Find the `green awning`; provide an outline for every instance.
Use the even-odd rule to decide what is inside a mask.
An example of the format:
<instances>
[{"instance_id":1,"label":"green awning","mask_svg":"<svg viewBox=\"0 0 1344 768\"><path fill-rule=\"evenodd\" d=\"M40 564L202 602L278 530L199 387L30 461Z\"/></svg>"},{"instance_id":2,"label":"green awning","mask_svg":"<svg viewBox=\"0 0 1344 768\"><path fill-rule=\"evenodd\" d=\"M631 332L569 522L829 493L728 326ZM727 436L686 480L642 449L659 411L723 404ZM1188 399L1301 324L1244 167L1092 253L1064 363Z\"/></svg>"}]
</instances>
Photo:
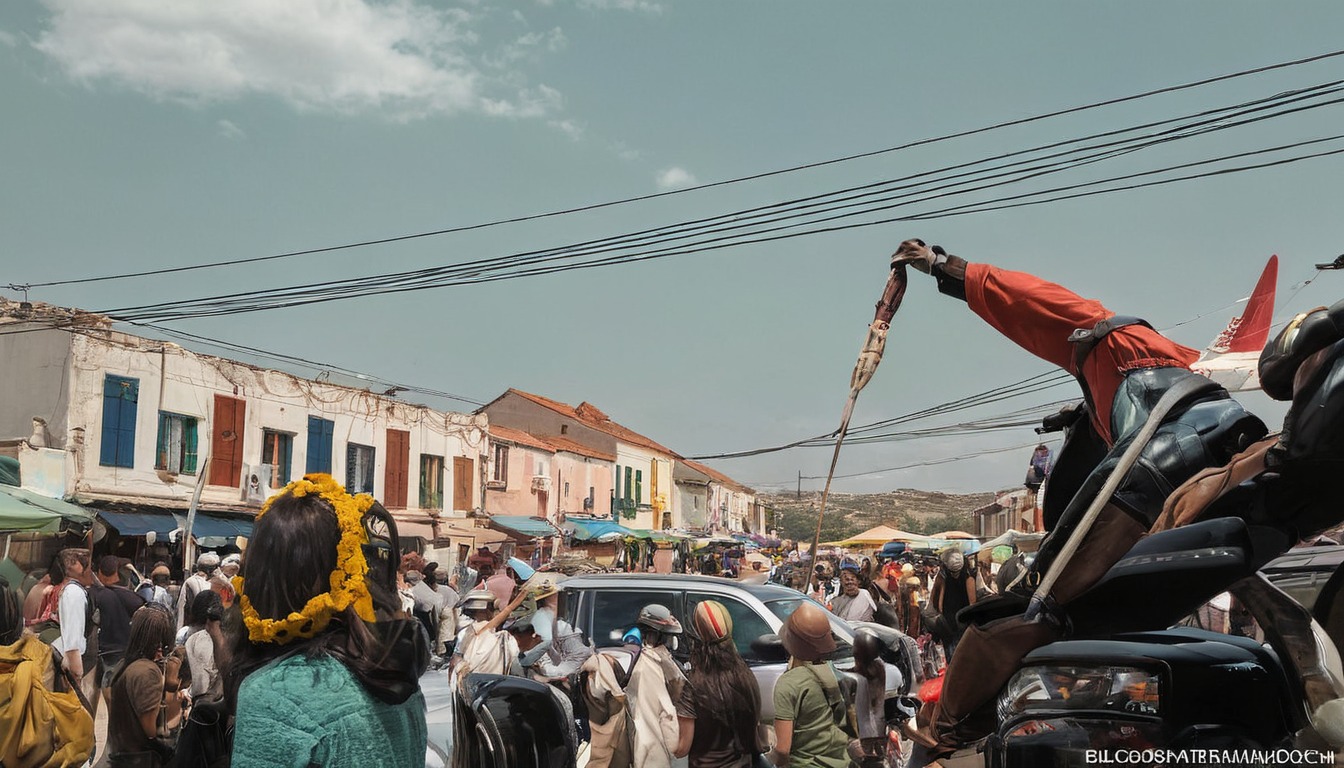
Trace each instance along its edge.
<instances>
[{"instance_id":1,"label":"green awning","mask_svg":"<svg viewBox=\"0 0 1344 768\"><path fill-rule=\"evenodd\" d=\"M505 533L516 533L525 538L540 538L556 536L560 533L551 523L539 517L501 515L492 515L489 522L491 527L504 530Z\"/></svg>"},{"instance_id":2,"label":"green awning","mask_svg":"<svg viewBox=\"0 0 1344 768\"><path fill-rule=\"evenodd\" d=\"M5 456L0 456L0 484L11 486L20 486L20 464L17 458Z\"/></svg>"},{"instance_id":3,"label":"green awning","mask_svg":"<svg viewBox=\"0 0 1344 768\"><path fill-rule=\"evenodd\" d=\"M93 515L80 507L61 500L43 496L15 486L0 485L0 532L29 532L54 533L60 530L62 521L68 521L81 526L92 526Z\"/></svg>"}]
</instances>

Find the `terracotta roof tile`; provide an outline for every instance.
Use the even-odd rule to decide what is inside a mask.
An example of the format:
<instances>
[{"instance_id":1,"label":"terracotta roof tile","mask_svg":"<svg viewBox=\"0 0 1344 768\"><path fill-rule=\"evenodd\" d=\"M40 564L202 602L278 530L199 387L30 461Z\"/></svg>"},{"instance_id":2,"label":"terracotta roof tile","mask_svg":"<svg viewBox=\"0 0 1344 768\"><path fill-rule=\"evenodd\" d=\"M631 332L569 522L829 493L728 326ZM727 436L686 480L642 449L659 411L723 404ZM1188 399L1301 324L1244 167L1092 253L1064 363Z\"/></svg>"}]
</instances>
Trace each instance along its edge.
<instances>
[{"instance_id":1,"label":"terracotta roof tile","mask_svg":"<svg viewBox=\"0 0 1344 768\"><path fill-rule=\"evenodd\" d=\"M606 453L583 445L567 437L549 436L545 438L557 451L569 452L605 461L615 462L616 458L615 454Z\"/></svg>"},{"instance_id":2,"label":"terracotta roof tile","mask_svg":"<svg viewBox=\"0 0 1344 768\"><path fill-rule=\"evenodd\" d=\"M488 430L492 438L553 453L556 449L547 438L538 437L524 431L495 425L491 425Z\"/></svg>"},{"instance_id":3,"label":"terracotta roof tile","mask_svg":"<svg viewBox=\"0 0 1344 768\"><path fill-rule=\"evenodd\" d=\"M736 481L724 474L712 468L698 462L686 459L679 459L679 461L687 466L708 476L718 483L743 492L755 494L754 490Z\"/></svg>"},{"instance_id":4,"label":"terracotta roof tile","mask_svg":"<svg viewBox=\"0 0 1344 768\"><path fill-rule=\"evenodd\" d=\"M614 437L621 441L646 448L680 459L679 454L652 440L609 419L605 413L585 401L577 408L537 395L511 388L507 391L517 395Z\"/></svg>"}]
</instances>

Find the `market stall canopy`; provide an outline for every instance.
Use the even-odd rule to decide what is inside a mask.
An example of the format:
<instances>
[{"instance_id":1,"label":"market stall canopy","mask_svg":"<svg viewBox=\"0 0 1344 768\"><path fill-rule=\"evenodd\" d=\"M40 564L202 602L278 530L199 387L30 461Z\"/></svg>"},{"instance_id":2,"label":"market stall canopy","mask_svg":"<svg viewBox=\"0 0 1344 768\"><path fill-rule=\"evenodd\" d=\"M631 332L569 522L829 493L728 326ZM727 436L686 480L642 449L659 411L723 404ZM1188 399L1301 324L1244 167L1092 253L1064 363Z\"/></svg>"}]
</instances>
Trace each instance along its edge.
<instances>
[{"instance_id":1,"label":"market stall canopy","mask_svg":"<svg viewBox=\"0 0 1344 768\"><path fill-rule=\"evenodd\" d=\"M571 518L563 524L564 529L571 533L573 541L583 541L608 542L627 537L635 536L634 532L613 521L600 519L582 520Z\"/></svg>"},{"instance_id":2,"label":"market stall canopy","mask_svg":"<svg viewBox=\"0 0 1344 768\"><path fill-rule=\"evenodd\" d=\"M151 531L155 532L156 536L165 541L169 540L167 535L180 528L182 524L173 514L166 512L146 512L123 510L106 510L100 509L97 516L123 536L142 536Z\"/></svg>"},{"instance_id":3,"label":"market stall canopy","mask_svg":"<svg viewBox=\"0 0 1344 768\"><path fill-rule=\"evenodd\" d=\"M0 531L54 533L59 531L63 521L87 528L93 524L93 515L81 507L61 500L48 497L14 486L0 484Z\"/></svg>"},{"instance_id":4,"label":"market stall canopy","mask_svg":"<svg viewBox=\"0 0 1344 768\"><path fill-rule=\"evenodd\" d=\"M18 459L7 456L0 456L0 484L11 486L20 486L20 464Z\"/></svg>"},{"instance_id":5,"label":"market stall canopy","mask_svg":"<svg viewBox=\"0 0 1344 768\"><path fill-rule=\"evenodd\" d=\"M979 539L976 535L967 532L956 530L952 530L933 534L930 535L930 538L941 539Z\"/></svg>"},{"instance_id":6,"label":"market stall canopy","mask_svg":"<svg viewBox=\"0 0 1344 768\"><path fill-rule=\"evenodd\" d=\"M667 531L647 529L631 529L631 535L637 538L646 539L661 543L673 543L687 539L688 537L672 533ZM733 544L737 544L736 540L726 540Z\"/></svg>"},{"instance_id":7,"label":"market stall canopy","mask_svg":"<svg viewBox=\"0 0 1344 768\"><path fill-rule=\"evenodd\" d=\"M439 530L439 539L460 539L469 538L473 539L473 547L490 546L496 545L508 539L508 535L500 531L481 527L475 527L465 528L452 525L441 524Z\"/></svg>"},{"instance_id":8,"label":"market stall canopy","mask_svg":"<svg viewBox=\"0 0 1344 768\"><path fill-rule=\"evenodd\" d=\"M1040 541L1046 535L1044 532L1028 533L1010 529L998 536L983 543L983 547L991 550L1000 546L1005 546L1029 550L1033 550Z\"/></svg>"},{"instance_id":9,"label":"market stall canopy","mask_svg":"<svg viewBox=\"0 0 1344 768\"><path fill-rule=\"evenodd\" d=\"M539 517L529 516L492 515L489 520L490 526L511 535L525 539L550 537L559 535L559 531L548 521Z\"/></svg>"},{"instance_id":10,"label":"market stall canopy","mask_svg":"<svg viewBox=\"0 0 1344 768\"><path fill-rule=\"evenodd\" d=\"M205 539L222 539L247 538L251 536L254 521L249 519L228 517L203 513L198 511L193 522L192 536L200 542ZM186 514L181 514L181 522L184 529Z\"/></svg>"},{"instance_id":11,"label":"market stall canopy","mask_svg":"<svg viewBox=\"0 0 1344 768\"><path fill-rule=\"evenodd\" d=\"M879 525L865 531L842 540L824 543L827 545L847 547L854 546L866 546L879 547L890 541L923 542L928 541L931 537L905 531L886 525Z\"/></svg>"}]
</instances>

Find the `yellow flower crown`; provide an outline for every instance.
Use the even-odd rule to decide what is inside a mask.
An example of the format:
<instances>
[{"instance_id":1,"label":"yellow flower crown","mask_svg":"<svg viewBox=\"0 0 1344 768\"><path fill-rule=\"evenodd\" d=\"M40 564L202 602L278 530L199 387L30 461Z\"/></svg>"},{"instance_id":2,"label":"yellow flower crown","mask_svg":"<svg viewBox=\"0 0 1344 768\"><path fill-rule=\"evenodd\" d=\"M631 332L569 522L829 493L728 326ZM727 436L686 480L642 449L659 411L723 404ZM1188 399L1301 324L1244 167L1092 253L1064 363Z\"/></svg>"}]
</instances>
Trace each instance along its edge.
<instances>
[{"instance_id":1,"label":"yellow flower crown","mask_svg":"<svg viewBox=\"0 0 1344 768\"><path fill-rule=\"evenodd\" d=\"M250 640L257 643L268 642L285 644L296 638L310 638L323 630L334 615L353 605L358 616L364 621L375 621L372 599L366 581L368 565L361 546L369 541L362 518L375 501L367 494L351 495L328 474L314 473L288 484L280 495L288 493L298 498L315 493L329 502L335 511L341 535L337 547L336 565L329 578L330 591L318 595L309 600L302 610L279 619L264 618L259 615L246 594L242 576L233 577L233 586L240 599L241 610ZM268 499L258 514L258 519L267 512L278 495Z\"/></svg>"}]
</instances>

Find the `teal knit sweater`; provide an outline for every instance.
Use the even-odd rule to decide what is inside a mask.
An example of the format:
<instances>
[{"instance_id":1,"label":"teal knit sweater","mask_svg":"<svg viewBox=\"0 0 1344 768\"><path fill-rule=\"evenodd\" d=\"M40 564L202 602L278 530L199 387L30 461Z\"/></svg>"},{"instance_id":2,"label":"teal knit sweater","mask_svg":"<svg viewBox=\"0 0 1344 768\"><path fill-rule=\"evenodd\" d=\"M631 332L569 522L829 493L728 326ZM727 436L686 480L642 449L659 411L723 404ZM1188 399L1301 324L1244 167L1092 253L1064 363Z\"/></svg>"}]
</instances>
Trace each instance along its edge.
<instances>
[{"instance_id":1,"label":"teal knit sweater","mask_svg":"<svg viewBox=\"0 0 1344 768\"><path fill-rule=\"evenodd\" d=\"M268 665L248 676L240 686L231 765L235 768L305 768L318 765L327 768L366 768L370 766L424 766L427 739L426 704L419 690L402 704L390 705L373 698L342 663L326 655L311 659L294 655Z\"/></svg>"}]
</instances>

